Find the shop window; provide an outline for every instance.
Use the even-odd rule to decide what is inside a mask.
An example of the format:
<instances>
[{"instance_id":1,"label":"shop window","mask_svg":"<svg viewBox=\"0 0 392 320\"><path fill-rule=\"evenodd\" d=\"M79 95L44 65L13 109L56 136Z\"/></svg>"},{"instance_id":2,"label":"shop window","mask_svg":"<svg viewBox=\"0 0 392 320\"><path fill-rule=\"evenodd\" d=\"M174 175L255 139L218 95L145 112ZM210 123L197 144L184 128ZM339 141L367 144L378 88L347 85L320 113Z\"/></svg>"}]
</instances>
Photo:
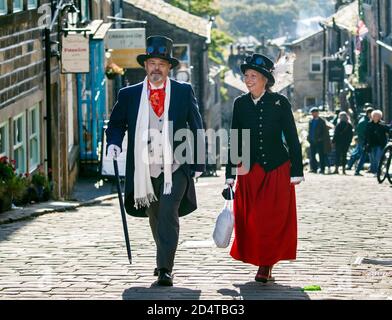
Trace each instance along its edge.
<instances>
[{"instance_id":1,"label":"shop window","mask_svg":"<svg viewBox=\"0 0 392 320\"><path fill-rule=\"evenodd\" d=\"M29 169L30 172L36 169L40 163L40 125L39 109L38 105L29 110L28 124L28 128L29 134L28 133L29 143L29 158L30 162Z\"/></svg>"},{"instance_id":2,"label":"shop window","mask_svg":"<svg viewBox=\"0 0 392 320\"><path fill-rule=\"evenodd\" d=\"M26 127L25 114L23 113L14 118L13 119L13 158L16 162L15 166L17 173L24 173L26 169L26 148L25 133L26 135L25 129Z\"/></svg>"},{"instance_id":3,"label":"shop window","mask_svg":"<svg viewBox=\"0 0 392 320\"><path fill-rule=\"evenodd\" d=\"M8 145L9 137L8 126L8 122L4 122L0 124L0 157L7 156L8 156Z\"/></svg>"}]
</instances>

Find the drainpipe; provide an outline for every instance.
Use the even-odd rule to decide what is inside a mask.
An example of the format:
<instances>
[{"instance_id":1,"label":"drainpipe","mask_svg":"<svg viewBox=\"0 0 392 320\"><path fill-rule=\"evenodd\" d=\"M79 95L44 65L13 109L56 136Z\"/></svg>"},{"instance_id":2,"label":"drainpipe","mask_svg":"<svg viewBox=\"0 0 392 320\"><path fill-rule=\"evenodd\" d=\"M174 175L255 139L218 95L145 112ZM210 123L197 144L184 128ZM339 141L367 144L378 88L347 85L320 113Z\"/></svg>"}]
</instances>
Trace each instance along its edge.
<instances>
[{"instance_id":1,"label":"drainpipe","mask_svg":"<svg viewBox=\"0 0 392 320\"><path fill-rule=\"evenodd\" d=\"M382 79L382 67L381 54L381 50L379 46L377 46L378 66L378 86L377 90L378 94L378 100L379 98L378 105L381 110L382 108L383 98L383 94L381 86L383 82ZM381 41L383 40L380 33L381 33L381 13L380 6L381 8L380 0L378 0L377 3L377 40Z\"/></svg>"},{"instance_id":2,"label":"drainpipe","mask_svg":"<svg viewBox=\"0 0 392 320\"><path fill-rule=\"evenodd\" d=\"M51 5L52 11L54 6L57 6L52 18L50 25L45 27L44 32L45 56L45 74L46 96L46 117L44 118L46 121L46 134L47 144L46 149L47 153L46 157L47 169L53 169L52 168L52 105L51 78L51 62L52 52L51 45L58 43L50 41L50 36L55 24L57 19L58 28L61 28L60 22L60 18L59 14L62 9L63 11L63 6L73 2L69 0L62 0L57 4L51 1ZM48 170L48 177L51 182L52 180L52 173ZM59 57L58 53L53 54Z\"/></svg>"},{"instance_id":3,"label":"drainpipe","mask_svg":"<svg viewBox=\"0 0 392 320\"><path fill-rule=\"evenodd\" d=\"M52 111L51 113L52 105L51 80L51 45L50 38L51 28L45 28L45 72L46 94L46 135L47 143L46 147L47 151L47 155L46 160L48 172L48 177L51 182L52 178L52 174L50 169L52 168L52 131L51 125Z\"/></svg>"},{"instance_id":4,"label":"drainpipe","mask_svg":"<svg viewBox=\"0 0 392 320\"><path fill-rule=\"evenodd\" d=\"M326 76L327 62L326 58L327 54L327 28L324 24L320 23L319 24L320 26L323 30L323 71L322 90L322 94L323 108L325 111L326 103L326 86L327 86L326 82L327 74Z\"/></svg>"}]
</instances>

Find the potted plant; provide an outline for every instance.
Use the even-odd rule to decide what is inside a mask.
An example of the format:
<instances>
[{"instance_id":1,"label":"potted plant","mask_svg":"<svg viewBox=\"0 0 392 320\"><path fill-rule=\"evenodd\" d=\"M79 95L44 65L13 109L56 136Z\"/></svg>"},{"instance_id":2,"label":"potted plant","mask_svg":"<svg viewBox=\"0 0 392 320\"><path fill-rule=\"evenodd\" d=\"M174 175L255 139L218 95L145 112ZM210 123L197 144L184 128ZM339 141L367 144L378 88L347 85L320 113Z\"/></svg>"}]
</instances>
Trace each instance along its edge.
<instances>
[{"instance_id":1,"label":"potted plant","mask_svg":"<svg viewBox=\"0 0 392 320\"><path fill-rule=\"evenodd\" d=\"M45 201L49 200L50 196L50 185L49 181L44 172L41 165L38 169L31 177L31 183L36 192L37 200L38 201Z\"/></svg>"},{"instance_id":2,"label":"potted plant","mask_svg":"<svg viewBox=\"0 0 392 320\"><path fill-rule=\"evenodd\" d=\"M124 75L124 69L120 67L116 64L112 62L111 62L106 66L105 71L105 73L108 78L109 79L113 79L118 75Z\"/></svg>"},{"instance_id":3,"label":"potted plant","mask_svg":"<svg viewBox=\"0 0 392 320\"><path fill-rule=\"evenodd\" d=\"M15 161L9 161L8 157L1 157L0 160L0 212L9 211L12 207L12 202L14 198L20 195L23 191L23 186L19 178L14 171L16 171L15 166Z\"/></svg>"}]
</instances>

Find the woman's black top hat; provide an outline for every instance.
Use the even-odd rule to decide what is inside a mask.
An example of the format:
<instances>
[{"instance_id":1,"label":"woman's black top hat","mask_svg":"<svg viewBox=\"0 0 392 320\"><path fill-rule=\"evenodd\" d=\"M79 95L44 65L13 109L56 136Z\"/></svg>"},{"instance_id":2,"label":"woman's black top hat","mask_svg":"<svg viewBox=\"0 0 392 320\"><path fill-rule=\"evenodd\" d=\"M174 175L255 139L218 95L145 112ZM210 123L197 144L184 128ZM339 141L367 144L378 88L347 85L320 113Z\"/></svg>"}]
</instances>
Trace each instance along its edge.
<instances>
[{"instance_id":1,"label":"woman's black top hat","mask_svg":"<svg viewBox=\"0 0 392 320\"><path fill-rule=\"evenodd\" d=\"M137 56L137 60L140 65L144 68L144 63L147 59L152 58L158 58L163 59L169 62L172 66L172 68L176 67L179 63L177 59L171 56L173 44L172 40L166 37L162 36L149 36L146 41L146 54L142 54Z\"/></svg>"},{"instance_id":2,"label":"woman's black top hat","mask_svg":"<svg viewBox=\"0 0 392 320\"><path fill-rule=\"evenodd\" d=\"M245 74L246 69L252 69L259 72L264 75L268 79L268 83L270 86L274 85L275 81L274 77L272 73L273 69L274 69L274 65L273 61L266 56L261 54L257 54L255 53L250 56L246 56L244 63L240 65L241 71Z\"/></svg>"}]
</instances>

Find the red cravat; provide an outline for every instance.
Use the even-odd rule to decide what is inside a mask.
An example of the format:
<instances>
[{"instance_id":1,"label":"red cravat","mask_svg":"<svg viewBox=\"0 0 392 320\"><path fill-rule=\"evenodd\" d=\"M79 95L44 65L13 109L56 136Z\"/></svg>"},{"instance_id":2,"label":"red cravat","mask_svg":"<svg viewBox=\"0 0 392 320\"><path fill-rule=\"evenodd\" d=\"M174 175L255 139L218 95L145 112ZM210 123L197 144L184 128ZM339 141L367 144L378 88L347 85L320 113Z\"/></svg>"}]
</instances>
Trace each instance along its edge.
<instances>
[{"instance_id":1,"label":"red cravat","mask_svg":"<svg viewBox=\"0 0 392 320\"><path fill-rule=\"evenodd\" d=\"M164 87L160 89L152 89L150 82L148 82L149 94L149 100L154 111L157 116L159 117L163 114L164 110L165 94L166 81L164 84Z\"/></svg>"}]
</instances>

